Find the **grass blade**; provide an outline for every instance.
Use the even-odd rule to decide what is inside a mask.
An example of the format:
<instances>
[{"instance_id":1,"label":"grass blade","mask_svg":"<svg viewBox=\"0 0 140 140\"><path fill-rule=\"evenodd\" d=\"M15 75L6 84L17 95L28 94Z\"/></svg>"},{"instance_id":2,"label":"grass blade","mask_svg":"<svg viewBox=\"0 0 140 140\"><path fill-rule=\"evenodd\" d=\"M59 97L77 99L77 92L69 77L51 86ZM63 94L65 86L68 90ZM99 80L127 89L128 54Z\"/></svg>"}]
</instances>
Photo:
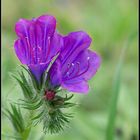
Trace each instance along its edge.
<instances>
[{"instance_id":1,"label":"grass blade","mask_svg":"<svg viewBox=\"0 0 140 140\"><path fill-rule=\"evenodd\" d=\"M122 50L119 61L117 66L116 71L114 78L113 84L112 95L111 103L110 105L111 107L109 111L109 115L107 127L106 134L106 140L114 140L115 132L115 123L117 108L117 104L119 96L120 85L121 79L121 72L124 59L126 51L128 48L132 39L134 39L137 35L136 33L132 33L134 34L130 35L126 43L122 49Z\"/></svg>"}]
</instances>

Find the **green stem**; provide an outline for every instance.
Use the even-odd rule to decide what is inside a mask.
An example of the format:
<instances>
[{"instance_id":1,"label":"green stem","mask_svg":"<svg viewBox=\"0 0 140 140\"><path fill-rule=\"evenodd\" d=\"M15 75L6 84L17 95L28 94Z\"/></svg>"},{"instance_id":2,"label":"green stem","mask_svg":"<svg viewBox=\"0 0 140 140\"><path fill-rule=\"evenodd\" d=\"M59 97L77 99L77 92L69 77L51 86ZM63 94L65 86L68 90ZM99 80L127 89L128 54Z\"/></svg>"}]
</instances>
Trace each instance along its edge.
<instances>
[{"instance_id":1,"label":"green stem","mask_svg":"<svg viewBox=\"0 0 140 140\"><path fill-rule=\"evenodd\" d=\"M29 135L31 130L31 127L30 127L26 129L25 130L23 133L21 133L22 140L28 140Z\"/></svg>"},{"instance_id":2,"label":"green stem","mask_svg":"<svg viewBox=\"0 0 140 140\"><path fill-rule=\"evenodd\" d=\"M25 131L20 134L22 139L23 140L28 140L31 130L32 124L32 119L31 119L34 113L34 111L29 111L30 114L29 115L27 118L28 118L27 123L27 128L24 130Z\"/></svg>"}]
</instances>

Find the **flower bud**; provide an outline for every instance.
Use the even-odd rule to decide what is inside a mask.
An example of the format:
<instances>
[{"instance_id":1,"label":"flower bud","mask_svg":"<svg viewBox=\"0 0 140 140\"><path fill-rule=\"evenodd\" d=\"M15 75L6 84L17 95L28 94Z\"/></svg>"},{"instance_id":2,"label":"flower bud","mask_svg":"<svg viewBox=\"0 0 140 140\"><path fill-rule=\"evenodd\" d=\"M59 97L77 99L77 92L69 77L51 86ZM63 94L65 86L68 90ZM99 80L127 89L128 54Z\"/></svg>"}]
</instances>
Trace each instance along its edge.
<instances>
[{"instance_id":1,"label":"flower bud","mask_svg":"<svg viewBox=\"0 0 140 140\"><path fill-rule=\"evenodd\" d=\"M53 91L46 91L45 94L45 98L50 101L54 99L55 95L55 92Z\"/></svg>"}]
</instances>

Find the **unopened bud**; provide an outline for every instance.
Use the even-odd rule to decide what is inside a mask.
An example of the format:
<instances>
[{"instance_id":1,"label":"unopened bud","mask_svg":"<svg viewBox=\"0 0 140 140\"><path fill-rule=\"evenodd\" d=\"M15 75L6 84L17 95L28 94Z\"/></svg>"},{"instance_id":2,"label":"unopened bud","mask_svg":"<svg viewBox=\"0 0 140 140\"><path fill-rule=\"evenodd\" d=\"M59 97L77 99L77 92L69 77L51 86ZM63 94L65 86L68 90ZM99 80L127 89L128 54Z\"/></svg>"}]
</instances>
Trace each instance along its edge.
<instances>
[{"instance_id":1,"label":"unopened bud","mask_svg":"<svg viewBox=\"0 0 140 140\"><path fill-rule=\"evenodd\" d=\"M55 92L53 91L46 91L45 94L46 99L50 101L54 99L55 95Z\"/></svg>"}]
</instances>

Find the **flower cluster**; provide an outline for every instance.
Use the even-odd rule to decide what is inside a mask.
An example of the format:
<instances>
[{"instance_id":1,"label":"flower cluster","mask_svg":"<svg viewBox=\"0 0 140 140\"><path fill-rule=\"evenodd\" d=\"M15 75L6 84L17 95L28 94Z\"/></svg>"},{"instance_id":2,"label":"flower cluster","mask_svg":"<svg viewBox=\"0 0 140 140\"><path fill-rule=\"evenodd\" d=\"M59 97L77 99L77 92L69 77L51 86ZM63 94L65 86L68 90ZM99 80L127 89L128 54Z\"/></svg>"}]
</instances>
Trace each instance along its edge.
<instances>
[{"instance_id":1,"label":"flower cluster","mask_svg":"<svg viewBox=\"0 0 140 140\"><path fill-rule=\"evenodd\" d=\"M19 59L21 63L27 65L29 69L33 74L38 82L41 83L41 78L43 74L48 68L50 63L52 64L48 72L48 76L50 77L50 84L52 88L58 87L59 86L69 91L79 93L88 93L88 89L89 89L87 81L93 77L98 69L100 65L101 60L98 54L88 49L90 45L92 40L88 34L82 31L74 32L68 34L68 35L64 36L60 34L56 31L56 20L53 16L47 15L42 15L41 17L35 18L31 20L21 19L16 23L15 30L18 38L15 42L14 46L16 54ZM56 59L53 64L51 63L54 58Z\"/></svg>"},{"instance_id":2,"label":"flower cluster","mask_svg":"<svg viewBox=\"0 0 140 140\"><path fill-rule=\"evenodd\" d=\"M62 109L66 108L71 107L76 104L68 102L73 96L73 94L69 96L65 93L63 94L64 91L79 93L88 93L89 87L88 82L95 74L100 66L101 60L100 56L95 52L88 49L90 45L92 40L88 34L83 31L72 32L65 36L57 32L56 27L56 20L53 16L47 15L43 15L39 17L29 20L25 19L21 19L16 23L15 27L15 31L18 37L14 44L14 48L17 56L22 64L28 67L23 67L28 74L28 78L24 75L24 71L19 73L20 79L18 77L14 76L21 88L23 92L25 99L21 100L23 108L27 109L32 112L32 116L31 120L37 124L37 123L42 121L44 126L43 125L44 132L56 133L63 129L64 124L69 122L69 118L70 118L72 114L64 113ZM20 126L20 123L15 122L15 119L13 119L13 124L15 123Z\"/></svg>"}]
</instances>

